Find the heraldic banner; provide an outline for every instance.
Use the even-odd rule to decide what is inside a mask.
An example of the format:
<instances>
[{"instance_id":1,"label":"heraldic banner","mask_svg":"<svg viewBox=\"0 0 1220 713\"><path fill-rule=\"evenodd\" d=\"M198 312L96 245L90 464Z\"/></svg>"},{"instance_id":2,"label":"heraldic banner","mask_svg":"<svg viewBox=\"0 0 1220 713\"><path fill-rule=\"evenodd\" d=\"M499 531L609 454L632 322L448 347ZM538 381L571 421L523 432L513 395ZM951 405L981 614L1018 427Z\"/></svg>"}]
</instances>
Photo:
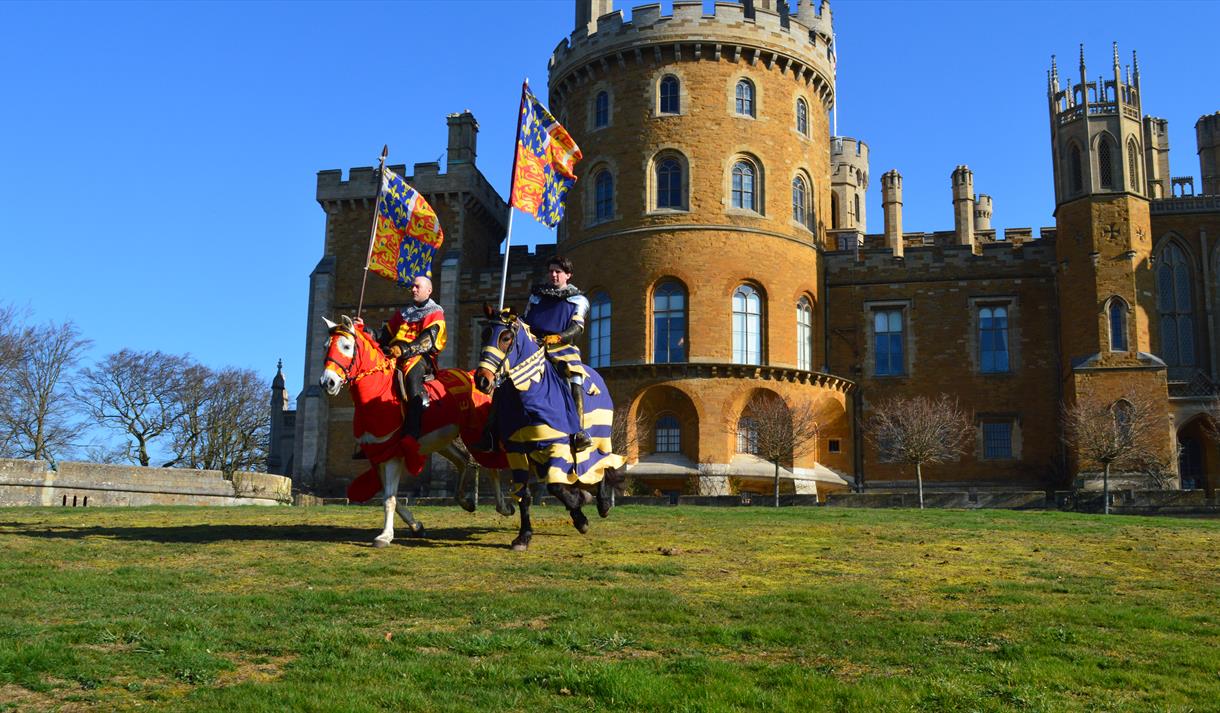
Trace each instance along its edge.
<instances>
[{"instance_id":1,"label":"heraldic banner","mask_svg":"<svg viewBox=\"0 0 1220 713\"><path fill-rule=\"evenodd\" d=\"M400 177L387 168L382 170L382 184L374 237L368 267L375 273L404 285L410 285L414 278L421 275L431 277L432 260L436 251L442 244L444 236L437 214L423 197Z\"/></svg>"},{"instance_id":2,"label":"heraldic banner","mask_svg":"<svg viewBox=\"0 0 1220 713\"><path fill-rule=\"evenodd\" d=\"M526 86L523 92L510 204L534 217L549 227L555 227L563 217L565 195L575 182L574 166L582 157L581 151L567 131L534 96Z\"/></svg>"}]
</instances>

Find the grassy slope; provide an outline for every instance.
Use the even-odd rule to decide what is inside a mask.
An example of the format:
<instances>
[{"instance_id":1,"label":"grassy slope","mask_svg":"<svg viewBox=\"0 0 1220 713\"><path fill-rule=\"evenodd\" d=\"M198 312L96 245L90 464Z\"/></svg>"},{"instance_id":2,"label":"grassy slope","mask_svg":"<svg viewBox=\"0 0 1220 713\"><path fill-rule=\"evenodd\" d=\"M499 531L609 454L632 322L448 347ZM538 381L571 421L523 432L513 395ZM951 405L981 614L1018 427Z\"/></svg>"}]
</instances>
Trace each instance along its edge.
<instances>
[{"instance_id":1,"label":"grassy slope","mask_svg":"<svg viewBox=\"0 0 1220 713\"><path fill-rule=\"evenodd\" d=\"M1220 521L1006 512L720 509L621 508L582 538L555 508L538 508L533 551L521 555L505 550L515 524L486 509L472 516L454 509L421 509L432 538L375 551L366 544L376 534L379 508L0 510L0 710L89 707L179 710L670 710L1023 710L1220 711Z\"/></svg>"}]
</instances>

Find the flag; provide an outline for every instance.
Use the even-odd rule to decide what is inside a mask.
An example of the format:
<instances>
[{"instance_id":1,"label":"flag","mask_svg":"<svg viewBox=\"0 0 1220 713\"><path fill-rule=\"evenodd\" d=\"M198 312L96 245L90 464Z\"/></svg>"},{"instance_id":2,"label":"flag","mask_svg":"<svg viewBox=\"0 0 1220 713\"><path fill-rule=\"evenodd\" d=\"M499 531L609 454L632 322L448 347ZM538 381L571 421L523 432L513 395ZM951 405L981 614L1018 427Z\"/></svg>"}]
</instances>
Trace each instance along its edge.
<instances>
[{"instance_id":1,"label":"flag","mask_svg":"<svg viewBox=\"0 0 1220 713\"><path fill-rule=\"evenodd\" d=\"M565 195L575 181L574 166L582 157L581 151L567 131L531 93L527 87L523 87L520 122L510 203L550 227L557 225L563 217Z\"/></svg>"},{"instance_id":2,"label":"flag","mask_svg":"<svg viewBox=\"0 0 1220 713\"><path fill-rule=\"evenodd\" d=\"M423 197L391 170L383 168L381 192L376 219L376 228L368 266L374 273L408 286L417 275L430 276L433 256L442 243L444 236L436 213Z\"/></svg>"}]
</instances>

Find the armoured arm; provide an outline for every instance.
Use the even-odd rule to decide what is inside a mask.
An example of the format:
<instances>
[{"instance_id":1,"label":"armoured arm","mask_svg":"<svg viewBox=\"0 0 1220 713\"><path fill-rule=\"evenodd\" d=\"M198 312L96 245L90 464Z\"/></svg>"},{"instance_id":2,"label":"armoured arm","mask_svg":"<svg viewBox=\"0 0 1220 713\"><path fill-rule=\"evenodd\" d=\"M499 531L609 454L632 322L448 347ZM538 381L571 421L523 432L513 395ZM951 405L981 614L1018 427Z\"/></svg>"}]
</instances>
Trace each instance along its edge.
<instances>
[{"instance_id":1,"label":"armoured arm","mask_svg":"<svg viewBox=\"0 0 1220 713\"><path fill-rule=\"evenodd\" d=\"M440 328L440 324L433 324L421 332L415 339L410 341L398 340L391 343L391 352L397 349L402 356L413 356L427 353L434 348Z\"/></svg>"}]
</instances>

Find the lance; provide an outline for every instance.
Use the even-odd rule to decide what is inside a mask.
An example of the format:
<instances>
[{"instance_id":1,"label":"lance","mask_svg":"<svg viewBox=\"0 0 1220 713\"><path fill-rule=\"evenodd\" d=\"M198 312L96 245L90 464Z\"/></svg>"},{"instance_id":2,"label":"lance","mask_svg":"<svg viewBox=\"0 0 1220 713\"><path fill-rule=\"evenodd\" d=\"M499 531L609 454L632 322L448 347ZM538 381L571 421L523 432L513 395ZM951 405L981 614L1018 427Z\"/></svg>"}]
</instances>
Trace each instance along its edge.
<instances>
[{"instance_id":1,"label":"lance","mask_svg":"<svg viewBox=\"0 0 1220 713\"><path fill-rule=\"evenodd\" d=\"M511 233L514 209L512 203L515 184L517 161L521 137L522 114L525 112L526 93L528 89L528 77L523 80L520 108L517 117L517 127L512 166L512 173L510 181L509 212L504 249L504 256L500 289L498 311L502 311L504 307L511 241Z\"/></svg>"},{"instance_id":2,"label":"lance","mask_svg":"<svg viewBox=\"0 0 1220 713\"><path fill-rule=\"evenodd\" d=\"M382 198L384 182L383 177L385 162L388 155L388 144L383 146L379 161L377 176L378 186L377 198L374 210L369 243L359 299L356 320L360 319L367 280L367 276L371 260Z\"/></svg>"}]
</instances>

